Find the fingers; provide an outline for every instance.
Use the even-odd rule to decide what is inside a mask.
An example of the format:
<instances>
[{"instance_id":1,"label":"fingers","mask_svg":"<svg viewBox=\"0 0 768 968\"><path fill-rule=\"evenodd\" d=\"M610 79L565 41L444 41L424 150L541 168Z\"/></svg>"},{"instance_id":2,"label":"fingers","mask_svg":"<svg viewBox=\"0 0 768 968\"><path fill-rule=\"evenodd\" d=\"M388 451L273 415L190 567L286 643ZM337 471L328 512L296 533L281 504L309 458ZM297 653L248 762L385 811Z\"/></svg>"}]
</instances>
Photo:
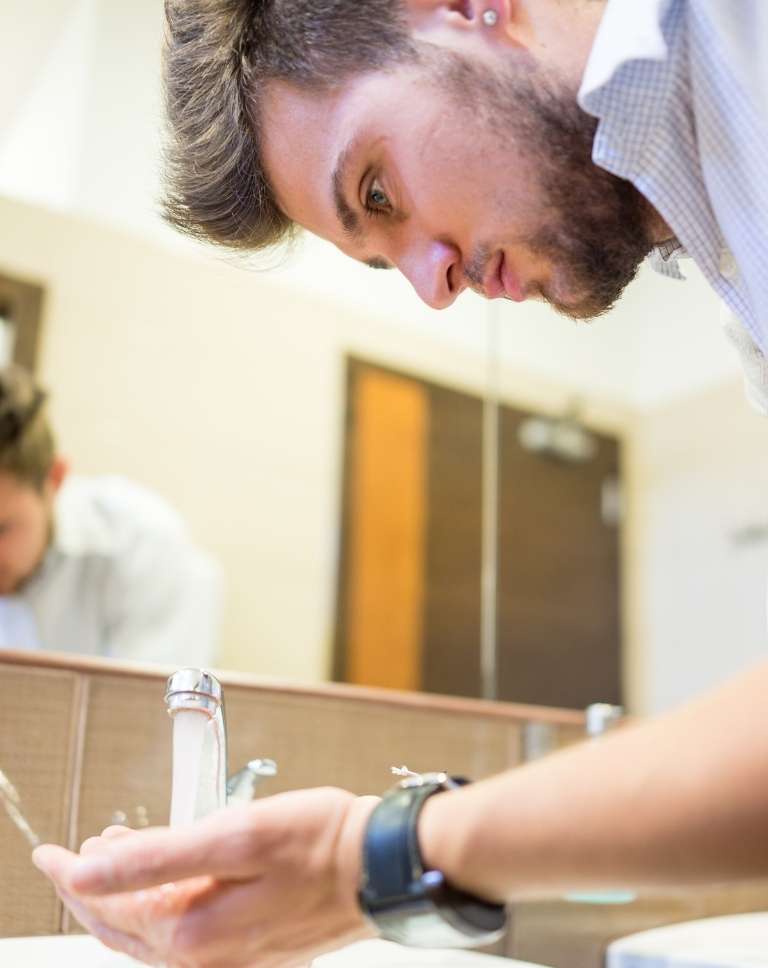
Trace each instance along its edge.
<instances>
[{"instance_id":1,"label":"fingers","mask_svg":"<svg viewBox=\"0 0 768 968\"><path fill-rule=\"evenodd\" d=\"M111 825L104 829L101 835L102 838L112 839L126 834L130 834L135 832L132 828L121 825Z\"/></svg>"},{"instance_id":2,"label":"fingers","mask_svg":"<svg viewBox=\"0 0 768 968\"><path fill-rule=\"evenodd\" d=\"M71 867L71 861L76 860L77 855L57 845L45 844L38 847L33 851L32 856L33 863L43 872L51 876L54 868L59 875ZM86 839L80 847L80 856L91 854L105 847L118 838L135 832L130 828L114 825L106 828L100 836Z\"/></svg>"},{"instance_id":3,"label":"fingers","mask_svg":"<svg viewBox=\"0 0 768 968\"><path fill-rule=\"evenodd\" d=\"M76 861L70 873L69 885L74 894L113 894L203 876L224 880L255 879L275 863L275 854L284 855L289 848L299 852L312 851L317 843L332 839L355 797L344 791L326 788L282 794L238 807L229 807L187 827L146 829L121 837Z\"/></svg>"},{"instance_id":4,"label":"fingers","mask_svg":"<svg viewBox=\"0 0 768 968\"><path fill-rule=\"evenodd\" d=\"M77 855L59 846L50 844L37 847L32 854L32 860L36 867L53 880L56 886L65 889L70 889L72 871L77 860Z\"/></svg>"},{"instance_id":5,"label":"fingers","mask_svg":"<svg viewBox=\"0 0 768 968\"><path fill-rule=\"evenodd\" d=\"M114 840L119 837L134 832L129 828L115 825L106 828L101 835L86 839L82 844L79 852L81 857L97 852L107 846Z\"/></svg>"},{"instance_id":6,"label":"fingers","mask_svg":"<svg viewBox=\"0 0 768 968\"><path fill-rule=\"evenodd\" d=\"M57 893L63 902L81 925L91 934L110 949L124 953L137 960L153 966L158 963L149 947L138 938L120 931L102 922L94 912L90 910L85 902L71 895L64 890L58 889Z\"/></svg>"},{"instance_id":7,"label":"fingers","mask_svg":"<svg viewBox=\"0 0 768 968\"><path fill-rule=\"evenodd\" d=\"M32 856L33 863L52 880L59 896L77 919L85 928L101 939L103 933L101 924L95 914L90 911L82 901L72 895L72 874L79 857L64 848L54 845L44 845L35 849Z\"/></svg>"},{"instance_id":8,"label":"fingers","mask_svg":"<svg viewBox=\"0 0 768 968\"><path fill-rule=\"evenodd\" d=\"M258 804L250 804L243 808L229 808L191 826L176 829L158 828L134 831L130 837L115 835L95 849L90 848L71 868L69 886L77 894L105 894L140 889L200 875L224 878L252 876L258 873L257 850L253 849L258 838Z\"/></svg>"},{"instance_id":9,"label":"fingers","mask_svg":"<svg viewBox=\"0 0 768 968\"><path fill-rule=\"evenodd\" d=\"M173 939L173 949L182 964L228 965L237 966L276 965L272 959L277 951L283 953L280 966L298 963L292 960L310 952L318 953L375 935L356 908L352 914L338 903L333 891L328 890L327 884L316 883L308 888L289 881L276 885L266 877L255 881L219 883L213 891L199 894L181 915Z\"/></svg>"},{"instance_id":10,"label":"fingers","mask_svg":"<svg viewBox=\"0 0 768 968\"><path fill-rule=\"evenodd\" d=\"M249 933L255 923L261 919L257 915L260 892L254 888L253 882L230 882L217 885L216 889L198 894L187 907L178 921L173 938L173 949L182 964L190 963L209 964L251 964L249 938Z\"/></svg>"}]
</instances>

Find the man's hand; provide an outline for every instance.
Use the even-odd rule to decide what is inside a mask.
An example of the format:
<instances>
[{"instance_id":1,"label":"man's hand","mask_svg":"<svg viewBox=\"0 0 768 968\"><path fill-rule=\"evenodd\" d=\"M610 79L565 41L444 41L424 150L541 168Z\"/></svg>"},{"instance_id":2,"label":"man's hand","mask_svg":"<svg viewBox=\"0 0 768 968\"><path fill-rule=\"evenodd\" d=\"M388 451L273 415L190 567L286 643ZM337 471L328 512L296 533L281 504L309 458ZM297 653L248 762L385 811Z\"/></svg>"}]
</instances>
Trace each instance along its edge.
<instances>
[{"instance_id":1,"label":"man's hand","mask_svg":"<svg viewBox=\"0 0 768 968\"><path fill-rule=\"evenodd\" d=\"M47 874L76 918L107 946L150 964L181 968L246 968L285 968L304 964L317 955L375 934L360 912L357 899L364 828L378 800L328 788L283 794L238 807L230 807L187 827L133 832L113 828L83 844L80 856L50 844L36 849L32 859Z\"/></svg>"}]
</instances>

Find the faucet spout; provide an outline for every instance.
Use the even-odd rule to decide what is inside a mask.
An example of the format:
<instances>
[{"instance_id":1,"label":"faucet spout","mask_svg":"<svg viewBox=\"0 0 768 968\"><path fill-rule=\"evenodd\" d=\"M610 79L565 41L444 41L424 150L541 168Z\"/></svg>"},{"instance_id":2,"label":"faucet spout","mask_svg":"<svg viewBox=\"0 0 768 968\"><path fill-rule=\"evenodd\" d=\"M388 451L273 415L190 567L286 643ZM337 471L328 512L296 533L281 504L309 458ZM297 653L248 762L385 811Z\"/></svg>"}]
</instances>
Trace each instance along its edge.
<instances>
[{"instance_id":1,"label":"faucet spout","mask_svg":"<svg viewBox=\"0 0 768 968\"><path fill-rule=\"evenodd\" d=\"M257 786L263 779L277 775L277 765L272 759L254 759L227 781L227 736L222 685L209 671L185 667L173 674L168 680L165 699L168 713L173 718L173 758L170 826L190 823L224 806L229 802L248 801L254 797Z\"/></svg>"},{"instance_id":2,"label":"faucet spout","mask_svg":"<svg viewBox=\"0 0 768 968\"><path fill-rule=\"evenodd\" d=\"M226 804L227 742L222 686L214 675L204 670L187 668L174 673L168 680L166 695L167 710L173 719L173 777L170 824L174 826L191 822L221 807Z\"/></svg>"}]
</instances>

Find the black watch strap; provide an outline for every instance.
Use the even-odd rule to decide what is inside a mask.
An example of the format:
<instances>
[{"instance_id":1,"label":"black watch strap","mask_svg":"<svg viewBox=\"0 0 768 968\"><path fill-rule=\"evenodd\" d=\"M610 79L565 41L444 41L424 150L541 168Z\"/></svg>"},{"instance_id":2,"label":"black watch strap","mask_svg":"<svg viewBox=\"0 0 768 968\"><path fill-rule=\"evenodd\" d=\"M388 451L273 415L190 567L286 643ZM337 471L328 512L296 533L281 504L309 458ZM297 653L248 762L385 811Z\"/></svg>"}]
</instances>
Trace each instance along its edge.
<instances>
[{"instance_id":1,"label":"black watch strap","mask_svg":"<svg viewBox=\"0 0 768 968\"><path fill-rule=\"evenodd\" d=\"M383 937L406 944L433 947L459 947L485 944L497 939L506 927L506 912L504 906L488 902L452 887L439 871L426 870L418 843L418 816L428 797L459 786L467 781L440 774L432 774L404 781L386 795L371 815L365 836L363 852L363 881L360 893L360 905L376 924Z\"/></svg>"}]
</instances>

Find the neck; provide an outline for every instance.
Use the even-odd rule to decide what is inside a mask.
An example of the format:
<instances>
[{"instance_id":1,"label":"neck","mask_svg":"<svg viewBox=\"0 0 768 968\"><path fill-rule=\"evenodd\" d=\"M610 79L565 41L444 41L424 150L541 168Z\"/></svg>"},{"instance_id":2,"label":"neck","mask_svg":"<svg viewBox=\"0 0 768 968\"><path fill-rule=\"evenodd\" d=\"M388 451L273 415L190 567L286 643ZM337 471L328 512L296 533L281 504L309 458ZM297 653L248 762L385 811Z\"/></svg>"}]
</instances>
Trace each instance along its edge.
<instances>
[{"instance_id":1,"label":"neck","mask_svg":"<svg viewBox=\"0 0 768 968\"><path fill-rule=\"evenodd\" d=\"M646 225L649 240L655 245L675 239L675 234L657 210L644 198L647 211L646 218Z\"/></svg>"},{"instance_id":2,"label":"neck","mask_svg":"<svg viewBox=\"0 0 768 968\"><path fill-rule=\"evenodd\" d=\"M579 88L607 0L520 0L516 19L526 36L526 45L529 51L539 63L553 70L575 91Z\"/></svg>"}]
</instances>

